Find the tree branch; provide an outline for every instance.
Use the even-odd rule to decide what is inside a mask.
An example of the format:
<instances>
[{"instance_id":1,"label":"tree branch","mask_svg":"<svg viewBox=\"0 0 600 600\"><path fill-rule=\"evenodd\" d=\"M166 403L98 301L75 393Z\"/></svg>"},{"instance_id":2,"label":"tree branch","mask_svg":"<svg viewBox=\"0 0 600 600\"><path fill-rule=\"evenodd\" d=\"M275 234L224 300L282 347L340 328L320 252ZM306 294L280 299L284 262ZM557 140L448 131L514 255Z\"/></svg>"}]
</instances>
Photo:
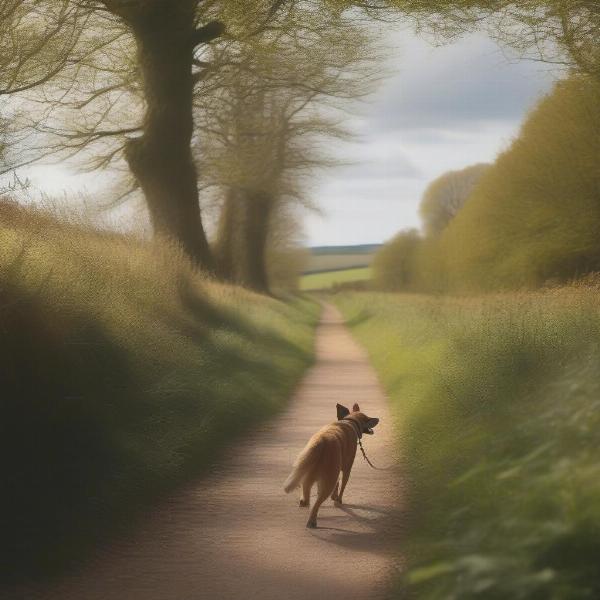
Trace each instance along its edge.
<instances>
[{"instance_id":1,"label":"tree branch","mask_svg":"<svg viewBox=\"0 0 600 600\"><path fill-rule=\"evenodd\" d=\"M206 44L222 36L226 30L225 24L220 21L212 21L201 27L196 29L192 35L192 47L194 48L199 45Z\"/></svg>"}]
</instances>

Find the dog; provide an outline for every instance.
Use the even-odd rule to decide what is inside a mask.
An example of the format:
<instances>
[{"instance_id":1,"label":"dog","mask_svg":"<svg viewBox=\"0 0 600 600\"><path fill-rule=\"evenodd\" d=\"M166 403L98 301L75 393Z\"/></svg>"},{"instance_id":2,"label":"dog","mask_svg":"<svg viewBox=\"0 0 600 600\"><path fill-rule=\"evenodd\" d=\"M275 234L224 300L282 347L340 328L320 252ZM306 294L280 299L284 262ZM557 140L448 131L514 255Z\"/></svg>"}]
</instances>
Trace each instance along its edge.
<instances>
[{"instance_id":1,"label":"dog","mask_svg":"<svg viewBox=\"0 0 600 600\"><path fill-rule=\"evenodd\" d=\"M373 429L379 422L379 418L371 418L361 412L358 404L354 404L352 412L344 406L336 404L338 421L329 424L313 435L295 462L292 471L284 484L286 494L297 488L302 486L302 497L299 503L300 507L309 507L311 488L316 482L318 493L306 526L310 528L316 528L318 512L321 504L330 496L337 506L341 506L343 496L355 458L358 440L365 434L373 435ZM341 488L339 482L340 471L342 473Z\"/></svg>"}]
</instances>

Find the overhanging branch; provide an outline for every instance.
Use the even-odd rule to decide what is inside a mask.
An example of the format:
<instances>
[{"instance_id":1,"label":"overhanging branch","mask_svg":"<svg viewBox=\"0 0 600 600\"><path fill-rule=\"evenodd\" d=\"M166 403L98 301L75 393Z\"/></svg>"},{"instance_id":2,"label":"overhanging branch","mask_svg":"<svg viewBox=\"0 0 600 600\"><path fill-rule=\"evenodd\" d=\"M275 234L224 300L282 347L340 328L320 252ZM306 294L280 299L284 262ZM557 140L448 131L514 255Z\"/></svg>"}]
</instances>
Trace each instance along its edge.
<instances>
[{"instance_id":1,"label":"overhanging branch","mask_svg":"<svg viewBox=\"0 0 600 600\"><path fill-rule=\"evenodd\" d=\"M220 37L224 34L226 29L225 24L220 21L212 21L201 27L196 29L192 35L192 47L194 48L202 44L206 44Z\"/></svg>"}]
</instances>

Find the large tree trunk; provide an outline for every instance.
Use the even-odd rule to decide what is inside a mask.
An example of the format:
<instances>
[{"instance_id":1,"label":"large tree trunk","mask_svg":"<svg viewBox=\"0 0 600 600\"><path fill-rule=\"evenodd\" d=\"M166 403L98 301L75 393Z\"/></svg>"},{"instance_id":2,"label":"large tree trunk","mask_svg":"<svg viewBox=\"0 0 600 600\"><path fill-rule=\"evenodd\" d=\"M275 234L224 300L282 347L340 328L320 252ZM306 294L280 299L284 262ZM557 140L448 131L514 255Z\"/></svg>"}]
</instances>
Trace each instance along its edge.
<instances>
[{"instance_id":1,"label":"large tree trunk","mask_svg":"<svg viewBox=\"0 0 600 600\"><path fill-rule=\"evenodd\" d=\"M144 193L155 232L169 237L180 243L187 254L205 269L212 271L214 265L201 220L196 171L191 150L193 130L192 103L193 93L192 63L194 43L194 9L196 2L189 0L164 0L140 4L138 8L125 8L121 14L132 30L137 44L138 62L143 82L146 104L146 111L142 136L130 141L126 149L127 160Z\"/></svg>"},{"instance_id":2,"label":"large tree trunk","mask_svg":"<svg viewBox=\"0 0 600 600\"><path fill-rule=\"evenodd\" d=\"M246 285L252 289L261 293L269 293L269 285L266 256L269 230L273 201L272 194L260 191L248 192L244 223L245 261L244 278Z\"/></svg>"},{"instance_id":3,"label":"large tree trunk","mask_svg":"<svg viewBox=\"0 0 600 600\"><path fill-rule=\"evenodd\" d=\"M233 282L237 281L238 277L236 261L239 260L239 238L241 233L240 228L240 221L243 216L241 204L238 197L239 195L238 191L233 188L229 188L226 193L222 209L220 214L216 247L216 253L217 273L220 278L226 281Z\"/></svg>"}]
</instances>

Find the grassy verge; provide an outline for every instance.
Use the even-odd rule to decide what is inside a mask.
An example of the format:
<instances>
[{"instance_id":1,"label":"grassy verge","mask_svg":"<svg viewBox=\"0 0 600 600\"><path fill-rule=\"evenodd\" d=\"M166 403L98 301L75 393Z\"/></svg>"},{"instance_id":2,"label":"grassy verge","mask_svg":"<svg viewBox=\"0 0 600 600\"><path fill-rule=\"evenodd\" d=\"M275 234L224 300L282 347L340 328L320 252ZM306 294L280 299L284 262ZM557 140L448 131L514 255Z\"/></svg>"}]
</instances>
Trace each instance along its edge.
<instances>
[{"instance_id":1,"label":"grassy verge","mask_svg":"<svg viewBox=\"0 0 600 600\"><path fill-rule=\"evenodd\" d=\"M55 222L53 218L0 204L0 388L1 392L0 471L3 481L0 505L2 540L0 558L3 575L17 579L60 569L105 534L129 522L136 509L200 472L232 438L280 408L312 358L313 331L319 307L301 297L285 303L217 284L200 276L176 250L166 245L153 245Z\"/></svg>"},{"instance_id":2,"label":"grassy verge","mask_svg":"<svg viewBox=\"0 0 600 600\"><path fill-rule=\"evenodd\" d=\"M304 275L300 281L300 288L303 290L317 290L328 289L340 284L351 283L369 280L371 277L371 267L360 267L356 268L344 269Z\"/></svg>"},{"instance_id":3,"label":"grassy verge","mask_svg":"<svg viewBox=\"0 0 600 600\"><path fill-rule=\"evenodd\" d=\"M391 399L398 422L410 492L411 524L404 552L410 565L398 593L407 586L417 599L591 599L600 597L600 359L600 302L597 289L571 287L536 293L458 299L386 294L340 294L335 299L359 340L366 346Z\"/></svg>"}]
</instances>

